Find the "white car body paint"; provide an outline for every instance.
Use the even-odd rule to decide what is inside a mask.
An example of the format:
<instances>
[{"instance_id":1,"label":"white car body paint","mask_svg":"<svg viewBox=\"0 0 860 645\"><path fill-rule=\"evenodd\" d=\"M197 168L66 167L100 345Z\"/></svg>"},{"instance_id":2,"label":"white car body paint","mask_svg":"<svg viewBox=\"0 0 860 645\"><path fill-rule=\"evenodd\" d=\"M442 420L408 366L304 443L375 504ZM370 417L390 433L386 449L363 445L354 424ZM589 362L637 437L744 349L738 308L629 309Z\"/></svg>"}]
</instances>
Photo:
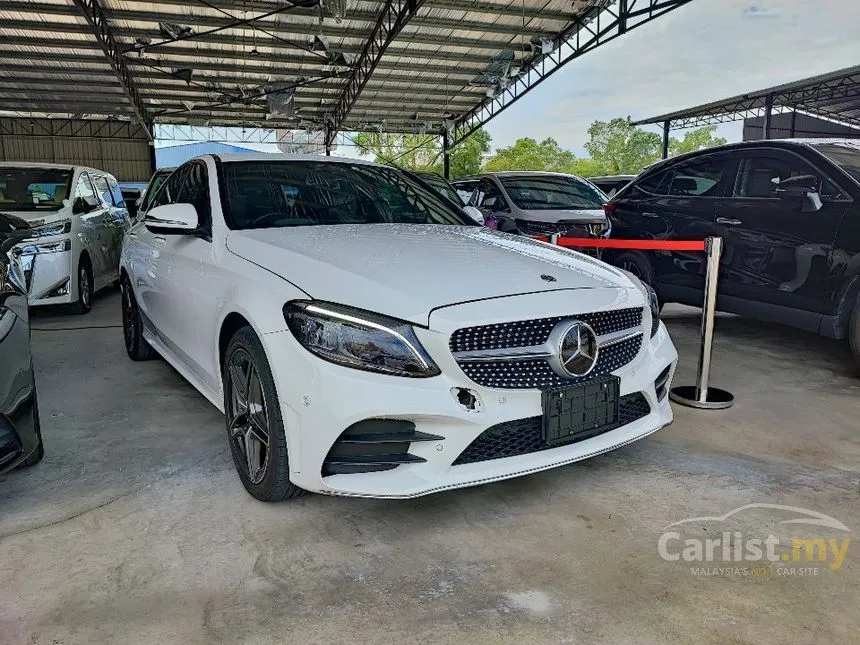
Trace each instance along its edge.
<instances>
[{"instance_id":1,"label":"white car body paint","mask_svg":"<svg viewBox=\"0 0 860 645\"><path fill-rule=\"evenodd\" d=\"M273 373L286 433L292 483L320 494L404 498L522 475L581 460L642 438L673 421L667 396L657 401L654 380L669 367L669 384L678 355L663 325L650 339L651 318L645 294L625 273L582 254L480 228L465 226L377 224L229 230L222 211L215 159L201 156L207 167L212 214L211 242L194 236L156 236L140 222L126 236L120 265L130 278L144 322L144 336L156 350L218 408L224 411L218 339L228 314L242 315L260 338ZM539 389L496 389L477 384L460 369L448 345L452 332L464 327L604 311L642 306L642 345L633 359L612 373L620 378L620 395L642 392L651 411L628 425L582 441L523 455L461 465L451 464L485 429L499 423L542 415L542 401ZM442 374L429 378L407 378L362 371L326 362L305 349L286 326L282 308L289 301L310 299L333 302L407 320ZM444 440L412 443L408 453L427 459L381 472L322 476L321 466L334 442L352 423L376 417L414 421L417 431L443 436ZM246 160L324 160L330 163L363 163L348 159L284 155L224 155L222 163ZM469 388L482 400L479 411L465 410L452 393L452 388Z\"/></svg>"},{"instance_id":2,"label":"white car body paint","mask_svg":"<svg viewBox=\"0 0 860 645\"><path fill-rule=\"evenodd\" d=\"M24 220L31 226L47 226L59 222L70 221L70 231L63 234L32 238L16 247L14 251L21 254L21 262L27 274L30 307L74 303L78 298L78 267L83 255L89 256L95 292L115 282L119 276L119 263L123 236L129 225L127 210L106 201L96 188L99 205L87 214L73 214L72 196L82 174L114 178L104 171L85 167L54 164L3 162L0 167L65 169L72 171L69 195L61 209L54 211L24 211L5 208L0 203L0 211ZM65 294L56 296L49 295L64 284L68 285Z\"/></svg>"}]
</instances>

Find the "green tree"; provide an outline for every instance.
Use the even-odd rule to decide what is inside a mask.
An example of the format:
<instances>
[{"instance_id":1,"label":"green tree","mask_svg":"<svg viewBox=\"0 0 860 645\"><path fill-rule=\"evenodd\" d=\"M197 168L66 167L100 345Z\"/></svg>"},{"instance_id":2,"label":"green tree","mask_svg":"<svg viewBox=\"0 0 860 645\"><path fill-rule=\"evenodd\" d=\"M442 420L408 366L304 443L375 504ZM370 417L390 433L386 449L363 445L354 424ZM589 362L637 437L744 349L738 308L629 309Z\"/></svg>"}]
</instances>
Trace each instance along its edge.
<instances>
[{"instance_id":1,"label":"green tree","mask_svg":"<svg viewBox=\"0 0 860 645\"><path fill-rule=\"evenodd\" d=\"M636 174L644 167L659 159L661 151L661 139L659 135L634 126L629 119L615 118L608 122L596 121L588 128L589 140L584 146L591 156L592 160L607 174Z\"/></svg>"},{"instance_id":2,"label":"green tree","mask_svg":"<svg viewBox=\"0 0 860 645\"><path fill-rule=\"evenodd\" d=\"M369 132L355 134L353 140L361 154L373 155L375 162L395 165L402 168L443 173L442 151L440 137L432 134L423 135L415 134L400 134ZM450 151L450 169L452 178L476 173L480 171L483 155L490 150L491 136L484 129L479 129Z\"/></svg>"},{"instance_id":3,"label":"green tree","mask_svg":"<svg viewBox=\"0 0 860 645\"><path fill-rule=\"evenodd\" d=\"M720 137L714 137L717 125L710 125L686 132L681 140L674 137L670 138L669 149L670 156L673 156L727 143L727 139Z\"/></svg>"},{"instance_id":4,"label":"green tree","mask_svg":"<svg viewBox=\"0 0 860 645\"><path fill-rule=\"evenodd\" d=\"M490 151L492 137L485 129L479 129L451 150L450 157L450 175L454 178L476 174L480 172L484 156ZM441 173L441 163L439 171Z\"/></svg>"},{"instance_id":5,"label":"green tree","mask_svg":"<svg viewBox=\"0 0 860 645\"><path fill-rule=\"evenodd\" d=\"M539 143L533 138L520 138L512 146L498 149L495 154L488 159L485 165L485 170L490 171L517 170L529 170L563 172L577 160L571 151L562 149L554 139L548 138Z\"/></svg>"},{"instance_id":6,"label":"green tree","mask_svg":"<svg viewBox=\"0 0 860 645\"><path fill-rule=\"evenodd\" d=\"M390 164L400 167L415 170L426 170L434 165L440 153L438 137L430 135L364 132L356 134L353 140L361 154L372 155L377 163Z\"/></svg>"}]
</instances>

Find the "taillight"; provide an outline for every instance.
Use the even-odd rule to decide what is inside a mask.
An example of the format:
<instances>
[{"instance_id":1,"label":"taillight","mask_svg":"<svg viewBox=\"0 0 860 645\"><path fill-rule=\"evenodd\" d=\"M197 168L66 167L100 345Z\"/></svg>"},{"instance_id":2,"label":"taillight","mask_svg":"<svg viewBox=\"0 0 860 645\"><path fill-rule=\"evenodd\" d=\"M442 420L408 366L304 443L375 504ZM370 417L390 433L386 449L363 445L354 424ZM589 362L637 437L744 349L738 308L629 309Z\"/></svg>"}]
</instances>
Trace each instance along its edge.
<instances>
[{"instance_id":1,"label":"taillight","mask_svg":"<svg viewBox=\"0 0 860 645\"><path fill-rule=\"evenodd\" d=\"M602 207L605 214L608 215L612 214L616 209L616 205L612 203L607 203L602 205Z\"/></svg>"}]
</instances>

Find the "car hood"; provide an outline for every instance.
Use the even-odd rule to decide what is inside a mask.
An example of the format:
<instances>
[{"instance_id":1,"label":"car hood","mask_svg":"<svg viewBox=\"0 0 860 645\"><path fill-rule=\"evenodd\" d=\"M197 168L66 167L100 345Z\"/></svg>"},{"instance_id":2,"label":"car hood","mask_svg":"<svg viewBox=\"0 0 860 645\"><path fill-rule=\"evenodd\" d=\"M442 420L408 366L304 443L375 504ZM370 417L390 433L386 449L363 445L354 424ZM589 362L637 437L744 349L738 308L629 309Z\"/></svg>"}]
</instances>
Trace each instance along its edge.
<instances>
[{"instance_id":1,"label":"car hood","mask_svg":"<svg viewBox=\"0 0 860 645\"><path fill-rule=\"evenodd\" d=\"M566 210L519 210L514 217L521 219L538 222L547 223L570 222L580 224L592 224L596 223L601 224L606 222L606 217L603 209L570 209Z\"/></svg>"},{"instance_id":2,"label":"car hood","mask_svg":"<svg viewBox=\"0 0 860 645\"><path fill-rule=\"evenodd\" d=\"M67 218L68 217L63 208L55 211L35 210L22 211L20 210L12 210L0 208L0 215L6 216L12 218L25 222L27 226L32 228L56 222Z\"/></svg>"},{"instance_id":3,"label":"car hood","mask_svg":"<svg viewBox=\"0 0 860 645\"><path fill-rule=\"evenodd\" d=\"M432 309L455 304L535 292L615 287L625 289L634 287L629 278L617 269L583 254L481 227L395 224L365 224L261 229L229 232L226 245L231 252L284 278L314 298L354 306L426 326Z\"/></svg>"}]
</instances>

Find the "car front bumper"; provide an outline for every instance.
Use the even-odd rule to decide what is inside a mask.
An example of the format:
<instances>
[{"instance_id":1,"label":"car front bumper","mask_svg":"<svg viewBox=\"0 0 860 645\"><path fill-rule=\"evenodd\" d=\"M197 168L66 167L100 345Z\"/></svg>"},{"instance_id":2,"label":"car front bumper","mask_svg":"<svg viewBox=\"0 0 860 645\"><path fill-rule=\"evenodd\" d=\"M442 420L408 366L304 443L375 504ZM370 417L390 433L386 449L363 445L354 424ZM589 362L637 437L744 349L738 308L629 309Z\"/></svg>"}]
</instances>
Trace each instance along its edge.
<instances>
[{"instance_id":1,"label":"car front bumper","mask_svg":"<svg viewBox=\"0 0 860 645\"><path fill-rule=\"evenodd\" d=\"M37 239L20 245L13 251L19 258L25 273L29 294L28 298L30 306L40 306L72 303L77 299L75 279L73 269L71 237L67 236L58 236Z\"/></svg>"},{"instance_id":2,"label":"car front bumper","mask_svg":"<svg viewBox=\"0 0 860 645\"><path fill-rule=\"evenodd\" d=\"M447 347L449 334L418 328L420 340L442 370L442 375L425 379L412 379L364 372L327 363L305 351L288 331L265 334L263 338L278 390L286 432L292 483L309 491L339 495L390 498L410 498L448 489L471 486L528 474L589 458L639 439L671 423L673 416L667 396L678 355L663 324L653 338L647 338L651 320L643 320L645 335L637 357L612 374L620 379L620 397L641 392L651 411L632 422L599 435L565 445L519 455L469 463L454 464L458 457L488 428L508 422L542 416L542 392L537 389L498 389L479 386L459 370ZM331 448L348 426L369 419L392 419L413 422L416 431L443 438L410 443L408 453L425 461L403 464L386 471L323 476L322 469ZM468 411L457 399L458 388L468 389L480 403ZM655 381L668 367L669 373L659 401L655 388Z\"/></svg>"}]
</instances>

